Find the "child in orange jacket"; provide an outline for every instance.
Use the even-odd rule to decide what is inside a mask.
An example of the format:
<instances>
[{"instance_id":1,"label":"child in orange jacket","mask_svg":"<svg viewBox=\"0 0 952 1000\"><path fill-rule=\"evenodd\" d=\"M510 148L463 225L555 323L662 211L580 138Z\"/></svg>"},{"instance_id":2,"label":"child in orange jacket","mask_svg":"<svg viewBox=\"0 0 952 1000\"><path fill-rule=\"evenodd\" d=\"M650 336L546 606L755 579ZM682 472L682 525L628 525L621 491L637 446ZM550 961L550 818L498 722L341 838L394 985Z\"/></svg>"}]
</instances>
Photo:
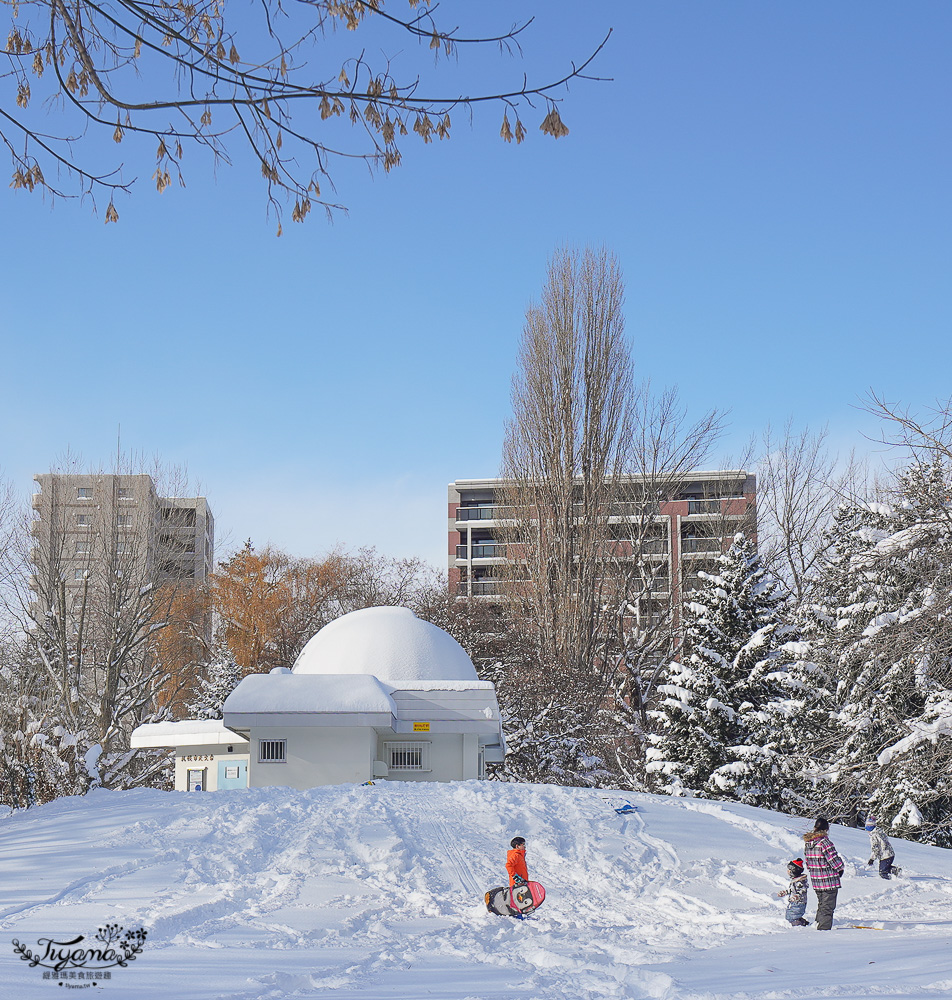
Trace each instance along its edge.
<instances>
[{"instance_id":1,"label":"child in orange jacket","mask_svg":"<svg viewBox=\"0 0 952 1000\"><path fill-rule=\"evenodd\" d=\"M511 891L514 887L529 881L525 857L526 849L526 840L522 837L514 837L511 842L511 848L507 854L506 869L509 876L509 885Z\"/></svg>"}]
</instances>

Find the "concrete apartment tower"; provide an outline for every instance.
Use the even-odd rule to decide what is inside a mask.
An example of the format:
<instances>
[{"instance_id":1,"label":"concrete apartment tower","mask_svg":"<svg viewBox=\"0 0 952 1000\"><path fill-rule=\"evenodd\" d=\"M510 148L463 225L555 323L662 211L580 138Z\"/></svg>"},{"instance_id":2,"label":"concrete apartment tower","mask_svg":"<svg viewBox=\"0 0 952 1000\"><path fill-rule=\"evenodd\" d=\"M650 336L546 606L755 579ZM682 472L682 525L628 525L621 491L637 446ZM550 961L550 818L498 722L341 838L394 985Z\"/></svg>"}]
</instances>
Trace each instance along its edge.
<instances>
[{"instance_id":1,"label":"concrete apartment tower","mask_svg":"<svg viewBox=\"0 0 952 1000\"><path fill-rule=\"evenodd\" d=\"M727 549L734 534L740 530L756 538L756 477L743 470L694 471L684 474L661 501L654 503L651 530L639 554L655 562L655 599L660 602L676 601L699 586L698 570L708 569L713 557ZM510 561L501 527L507 518L518 517L518 513L500 506L500 494L506 484L502 479L464 479L448 484L448 574L451 591L459 596L496 599L505 594L504 571ZM620 552L631 532L627 530L644 516L638 498L644 480L638 476L629 476L621 485L631 496L620 496L616 510L611 513L608 526Z\"/></svg>"},{"instance_id":2,"label":"concrete apartment tower","mask_svg":"<svg viewBox=\"0 0 952 1000\"><path fill-rule=\"evenodd\" d=\"M159 496L150 475L49 473L33 476L40 488L31 501L34 511L33 590L49 593L57 580L65 585L67 592L74 592L87 581L108 573L127 575L144 582L204 583L212 571L214 556L214 520L205 497L171 498Z\"/></svg>"}]
</instances>

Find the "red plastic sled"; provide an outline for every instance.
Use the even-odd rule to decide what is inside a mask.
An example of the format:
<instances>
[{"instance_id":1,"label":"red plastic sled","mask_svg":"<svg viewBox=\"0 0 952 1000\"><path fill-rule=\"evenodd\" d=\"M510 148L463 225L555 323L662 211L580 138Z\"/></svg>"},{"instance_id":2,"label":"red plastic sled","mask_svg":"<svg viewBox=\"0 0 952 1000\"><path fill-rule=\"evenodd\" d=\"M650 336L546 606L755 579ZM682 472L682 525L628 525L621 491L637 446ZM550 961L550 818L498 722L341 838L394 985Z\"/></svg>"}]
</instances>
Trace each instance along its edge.
<instances>
[{"instance_id":1,"label":"red plastic sled","mask_svg":"<svg viewBox=\"0 0 952 1000\"><path fill-rule=\"evenodd\" d=\"M489 890L485 895L485 902L488 910L496 915L525 916L533 912L541 905L545 898L545 890L541 883L531 881L516 887L512 895L508 887L499 887Z\"/></svg>"}]
</instances>

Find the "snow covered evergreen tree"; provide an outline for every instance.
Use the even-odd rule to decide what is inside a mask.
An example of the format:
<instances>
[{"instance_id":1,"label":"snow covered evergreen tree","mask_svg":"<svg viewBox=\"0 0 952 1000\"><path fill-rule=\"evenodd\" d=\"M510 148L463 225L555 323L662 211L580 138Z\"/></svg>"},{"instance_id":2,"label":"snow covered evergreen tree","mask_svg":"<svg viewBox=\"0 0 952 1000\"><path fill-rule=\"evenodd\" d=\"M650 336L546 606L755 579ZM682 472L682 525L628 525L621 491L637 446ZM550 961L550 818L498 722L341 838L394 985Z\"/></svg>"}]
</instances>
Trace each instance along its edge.
<instances>
[{"instance_id":1,"label":"snow covered evergreen tree","mask_svg":"<svg viewBox=\"0 0 952 1000\"><path fill-rule=\"evenodd\" d=\"M769 790L756 804L804 815L826 814L831 811L828 806L832 773L830 762L839 734L835 719L835 680L824 663L814 658L812 645L802 638L806 624L800 609L794 608L784 634L787 640L776 649L774 657L763 664L769 672L763 678L770 688L766 704L749 718L752 733L749 744L764 751L752 759L752 765L760 768L762 777L760 784Z\"/></svg>"},{"instance_id":2,"label":"snow covered evergreen tree","mask_svg":"<svg viewBox=\"0 0 952 1000\"><path fill-rule=\"evenodd\" d=\"M188 706L190 716L197 719L221 719L223 715L223 703L242 678L242 671L232 656L223 654L206 664L202 675L199 679L194 699Z\"/></svg>"},{"instance_id":3,"label":"snow covered evergreen tree","mask_svg":"<svg viewBox=\"0 0 952 1000\"><path fill-rule=\"evenodd\" d=\"M826 567L824 599L812 608L815 625L810 638L814 658L837 678L835 724L837 737L831 759L831 812L850 823L871 811L898 834L939 843L952 834L952 799L947 778L924 746L917 745L904 754L890 756L888 768L879 763L884 751L902 741L924 716L930 703L944 698L950 683L950 575L952 564L952 528L948 471L939 463L914 465L898 476L895 489L879 503L843 505L834 522L834 554Z\"/></svg>"},{"instance_id":4,"label":"snow covered evergreen tree","mask_svg":"<svg viewBox=\"0 0 952 1000\"><path fill-rule=\"evenodd\" d=\"M952 847L952 690L945 688L931 694L921 718L906 720L908 734L878 755L877 762L881 768L879 785L870 802L872 814L887 818L891 830L901 837L926 841L944 847Z\"/></svg>"},{"instance_id":5,"label":"snow covered evergreen tree","mask_svg":"<svg viewBox=\"0 0 952 1000\"><path fill-rule=\"evenodd\" d=\"M738 534L727 552L719 557L712 572L698 574L707 584L685 603L682 633L682 656L668 666L664 684L658 686L662 702L652 714L656 729L649 739L647 772L657 776L663 790L671 794L697 794L708 797L761 801L768 793L762 786L769 751L753 744L750 739L759 731L760 713L769 700L772 681L770 665L779 655L776 649L787 633L779 620L783 597L759 560L754 544Z\"/></svg>"}]
</instances>

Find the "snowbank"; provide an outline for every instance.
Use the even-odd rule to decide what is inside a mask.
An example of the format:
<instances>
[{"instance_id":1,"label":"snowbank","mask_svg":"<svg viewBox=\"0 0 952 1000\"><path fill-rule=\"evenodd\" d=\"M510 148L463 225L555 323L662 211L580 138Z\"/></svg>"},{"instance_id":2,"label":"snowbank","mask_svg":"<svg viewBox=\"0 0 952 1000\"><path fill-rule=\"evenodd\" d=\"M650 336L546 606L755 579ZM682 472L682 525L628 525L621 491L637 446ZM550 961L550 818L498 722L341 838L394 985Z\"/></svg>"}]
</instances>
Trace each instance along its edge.
<instances>
[{"instance_id":1,"label":"snowbank","mask_svg":"<svg viewBox=\"0 0 952 1000\"><path fill-rule=\"evenodd\" d=\"M591 790L481 782L324 787L301 792L273 788L199 794L101 791L0 818L0 918L6 938L35 946L40 938L92 935L107 924L149 931L142 955L94 989L120 997L190 1000L308 998L327 1000L575 1000L677 1000L941 997L952 991L952 852L893 840L905 877L884 882L867 870L868 839L865 832L834 827L831 835L847 864L833 933L787 927L776 892L785 886L785 861L800 854L806 821L734 804L631 795L636 813L615 815L620 798ZM515 834L527 837L529 872L548 887L545 905L525 923L489 915L482 904L483 891L502 882L505 847ZM3 995L28 998L60 992L7 945Z\"/></svg>"}]
</instances>

